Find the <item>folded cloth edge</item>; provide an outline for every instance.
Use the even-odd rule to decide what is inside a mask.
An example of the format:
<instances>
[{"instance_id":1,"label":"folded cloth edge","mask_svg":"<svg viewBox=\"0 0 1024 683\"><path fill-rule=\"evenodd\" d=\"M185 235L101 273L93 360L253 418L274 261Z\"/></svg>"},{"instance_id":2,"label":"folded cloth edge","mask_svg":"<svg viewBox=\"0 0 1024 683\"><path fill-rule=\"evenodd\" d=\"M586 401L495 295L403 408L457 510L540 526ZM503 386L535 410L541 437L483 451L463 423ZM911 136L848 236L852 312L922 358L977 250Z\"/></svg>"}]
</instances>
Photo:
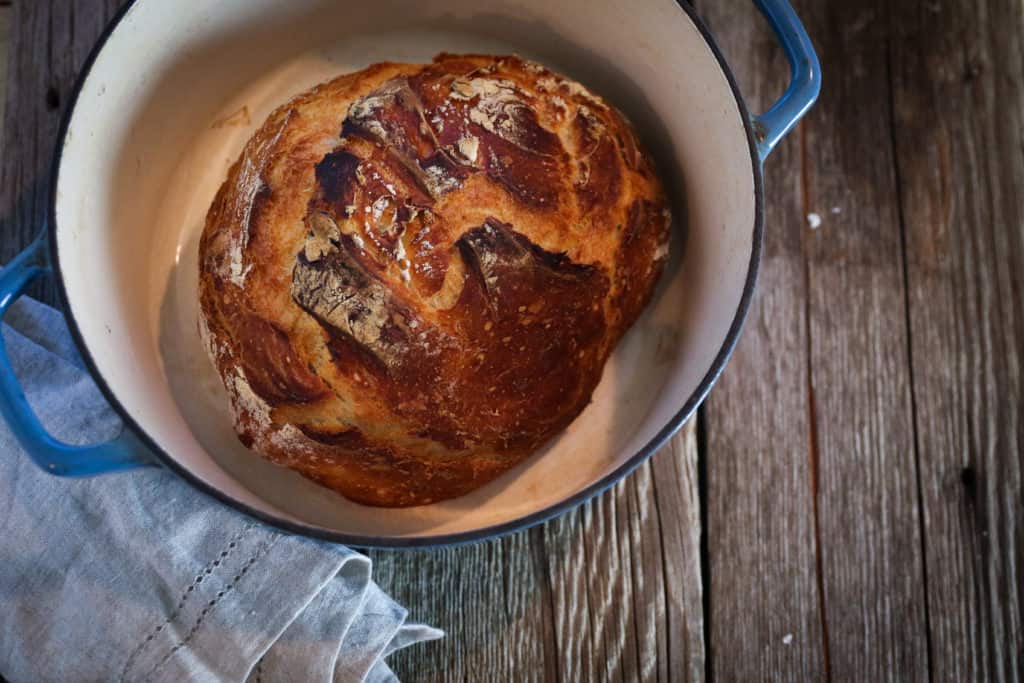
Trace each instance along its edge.
<instances>
[{"instance_id":1,"label":"folded cloth edge","mask_svg":"<svg viewBox=\"0 0 1024 683\"><path fill-rule=\"evenodd\" d=\"M202 519L217 526L206 530L225 541L228 529L252 526L255 540L224 563L225 576L210 571L205 588L193 587L194 599L184 601L179 614L174 614L173 587L150 595L151 605L142 605L128 620L132 633L144 640L154 623L170 622L146 642L131 662L132 651L90 652L91 666L109 666L105 673L131 681L131 674L158 674L161 679L194 666L213 674L205 655L214 656L218 667L232 669L229 678L243 679L326 587L339 580L339 570L354 559L367 567L362 599L353 614L333 645L335 660L343 666L349 655L345 642L354 624L367 617L362 614L367 587L377 588L370 578L373 566L369 559L345 547L285 534L248 518L194 490L168 471L156 468L87 480L67 480L49 476L30 465L4 425L0 427L0 449L8 454L0 463L0 492L17 480L18 490L5 493L15 497L13 514L1 522L0 558L47 535L47 524L57 519L72 532L66 536L85 538L77 551L60 553L48 548L35 558L44 563L38 569L61 571L65 590L88 573L73 560L102 563L102 553L91 553L87 559L81 551L99 538L109 540L111 527L123 532L138 531L137 539L128 539L125 549L142 538L152 543L180 543L184 538L146 538L152 516L128 514L98 535L88 526L128 501L137 504L155 495L175 500L169 507L190 507L189 524ZM12 361L31 359L34 375L18 374L44 423L58 422L58 433L79 433L83 439L95 438L93 433L118 421L84 371L60 312L23 297L8 310L3 331ZM67 643L49 642L30 659L12 652L25 642L19 638L19 619L28 619L33 632L54 634L53 624L44 624L46 609L26 609L22 606L0 617L0 668L10 680L67 680L67 673L77 671L56 653L68 652ZM256 656L239 663L228 663L223 645L234 621L227 615L243 615L243 609L273 611L268 606L280 592L280 572L273 568L296 558L307 558L310 581L303 585L302 598L275 612L274 629L265 629L245 653ZM400 647L444 636L442 632L430 627L405 623L406 610L398 608L388 628L392 634L373 663ZM179 566L162 566L168 576L154 577L170 586L177 575L182 585L198 576L184 571L191 566L201 569L215 560L200 561L198 550L186 546L175 551L197 551ZM0 570L0 599L16 592L32 596L33 580L8 568ZM60 368L60 377L80 377L70 397L61 395L61 388L45 381L46 369ZM93 402L100 418L77 422L73 411L63 410L70 400ZM55 508L40 516L17 505L17 500L50 501ZM140 562L132 589L145 591L146 572L152 570L153 557ZM67 593L59 591L52 595L57 614L68 614L57 601ZM123 565L137 558L123 555L115 559ZM125 636L126 648L139 648L139 644ZM74 631L56 629L73 640ZM121 579L130 574L122 569L115 574ZM232 569L237 580L233 584L227 575ZM369 676L374 667L372 662L363 676ZM216 546L212 540L202 548Z\"/></svg>"}]
</instances>

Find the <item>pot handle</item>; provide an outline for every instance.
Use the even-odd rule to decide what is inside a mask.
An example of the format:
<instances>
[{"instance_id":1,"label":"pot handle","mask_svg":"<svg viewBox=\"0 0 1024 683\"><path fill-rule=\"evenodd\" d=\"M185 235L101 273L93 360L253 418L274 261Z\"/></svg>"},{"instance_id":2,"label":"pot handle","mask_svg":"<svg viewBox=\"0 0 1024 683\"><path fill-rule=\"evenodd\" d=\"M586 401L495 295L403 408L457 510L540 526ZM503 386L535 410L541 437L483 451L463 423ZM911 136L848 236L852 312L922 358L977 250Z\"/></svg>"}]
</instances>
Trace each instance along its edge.
<instances>
[{"instance_id":1,"label":"pot handle","mask_svg":"<svg viewBox=\"0 0 1024 683\"><path fill-rule=\"evenodd\" d=\"M818 58L809 36L788 0L754 0L767 19L780 40L791 67L791 78L789 86L781 98L764 114L753 117L754 131L760 157L763 162L781 140L807 112L819 96L821 87L821 70Z\"/></svg>"},{"instance_id":2,"label":"pot handle","mask_svg":"<svg viewBox=\"0 0 1024 683\"><path fill-rule=\"evenodd\" d=\"M77 446L66 444L54 438L41 423L29 404L11 365L2 336L0 334L0 413L17 440L35 463L49 473L62 476L77 477L94 475L151 465L145 458L146 448L128 428L123 429L120 435L110 442L88 446ZM45 237L41 235L0 271L0 321L8 309L32 281L51 272L47 262Z\"/></svg>"}]
</instances>

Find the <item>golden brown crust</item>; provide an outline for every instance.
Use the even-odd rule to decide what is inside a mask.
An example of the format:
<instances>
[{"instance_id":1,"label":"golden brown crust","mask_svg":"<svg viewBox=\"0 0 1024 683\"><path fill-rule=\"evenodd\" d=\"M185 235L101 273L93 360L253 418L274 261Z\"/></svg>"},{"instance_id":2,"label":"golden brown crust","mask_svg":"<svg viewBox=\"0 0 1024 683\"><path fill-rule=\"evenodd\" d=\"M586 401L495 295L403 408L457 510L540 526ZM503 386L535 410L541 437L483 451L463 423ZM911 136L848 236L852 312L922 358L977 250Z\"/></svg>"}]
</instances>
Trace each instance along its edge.
<instances>
[{"instance_id":1,"label":"golden brown crust","mask_svg":"<svg viewBox=\"0 0 1024 683\"><path fill-rule=\"evenodd\" d=\"M588 403L612 348L648 302L667 253L669 217L663 191L630 126L618 112L578 85L518 57L439 55L431 65L379 64L318 86L275 111L248 143L211 205L200 246L201 331L231 398L239 437L247 446L360 503L390 506L425 504L464 494L512 467L568 425Z\"/></svg>"}]
</instances>

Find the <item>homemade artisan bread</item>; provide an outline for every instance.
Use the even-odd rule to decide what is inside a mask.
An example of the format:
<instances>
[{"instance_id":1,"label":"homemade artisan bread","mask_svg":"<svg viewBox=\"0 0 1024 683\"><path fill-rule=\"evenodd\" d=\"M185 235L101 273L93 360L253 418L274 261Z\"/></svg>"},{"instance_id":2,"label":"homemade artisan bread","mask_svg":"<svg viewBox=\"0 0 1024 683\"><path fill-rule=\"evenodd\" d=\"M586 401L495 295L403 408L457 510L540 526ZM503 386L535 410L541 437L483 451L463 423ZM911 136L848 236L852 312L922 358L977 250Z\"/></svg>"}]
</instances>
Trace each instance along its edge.
<instances>
[{"instance_id":1,"label":"homemade artisan bread","mask_svg":"<svg viewBox=\"0 0 1024 683\"><path fill-rule=\"evenodd\" d=\"M613 347L647 304L667 254L670 218L661 184L623 115L578 84L519 57L440 55L430 65L381 63L321 85L276 110L250 140L212 203L200 245L201 334L229 394L238 436L247 447L358 502L388 507L424 504L464 494L518 463L568 425L587 405Z\"/></svg>"}]
</instances>

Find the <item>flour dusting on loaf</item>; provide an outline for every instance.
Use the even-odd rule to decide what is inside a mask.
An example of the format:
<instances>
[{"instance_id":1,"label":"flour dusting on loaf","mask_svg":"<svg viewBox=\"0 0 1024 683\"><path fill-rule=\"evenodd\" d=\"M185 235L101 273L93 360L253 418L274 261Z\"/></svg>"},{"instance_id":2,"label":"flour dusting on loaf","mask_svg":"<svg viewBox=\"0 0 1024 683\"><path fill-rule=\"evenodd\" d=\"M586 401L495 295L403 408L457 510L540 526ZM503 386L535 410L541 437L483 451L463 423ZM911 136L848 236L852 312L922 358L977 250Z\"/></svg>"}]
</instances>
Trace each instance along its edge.
<instances>
[{"instance_id":1,"label":"flour dusting on loaf","mask_svg":"<svg viewBox=\"0 0 1024 683\"><path fill-rule=\"evenodd\" d=\"M566 427L588 403L610 352L650 299L668 253L670 217L662 186L623 115L582 86L523 58L446 54L425 65L382 63L321 85L277 109L250 140L211 205L200 246L201 335L228 391L239 438L247 447L361 503L386 506L425 505L472 491L518 463Z\"/></svg>"}]
</instances>

